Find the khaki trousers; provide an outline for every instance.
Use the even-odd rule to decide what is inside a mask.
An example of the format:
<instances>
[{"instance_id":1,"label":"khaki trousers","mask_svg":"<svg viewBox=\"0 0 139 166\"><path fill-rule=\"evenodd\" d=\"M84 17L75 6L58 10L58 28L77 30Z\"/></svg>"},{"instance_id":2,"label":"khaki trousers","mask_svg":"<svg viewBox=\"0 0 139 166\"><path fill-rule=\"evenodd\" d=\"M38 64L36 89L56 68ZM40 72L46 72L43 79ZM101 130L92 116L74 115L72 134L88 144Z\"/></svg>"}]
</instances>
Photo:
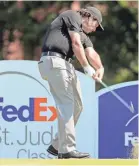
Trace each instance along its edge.
<instances>
[{"instance_id":1,"label":"khaki trousers","mask_svg":"<svg viewBox=\"0 0 139 166\"><path fill-rule=\"evenodd\" d=\"M53 56L43 56L38 64L39 70L41 75L43 79L47 80L49 84L51 93L55 101L57 109L58 121L58 133L55 138L52 143L53 147L58 150L59 153L66 153L72 151L76 149L75 132L75 126L83 109L82 99L81 98L81 94L80 83L76 75L75 70L72 64L59 57Z\"/></svg>"}]
</instances>

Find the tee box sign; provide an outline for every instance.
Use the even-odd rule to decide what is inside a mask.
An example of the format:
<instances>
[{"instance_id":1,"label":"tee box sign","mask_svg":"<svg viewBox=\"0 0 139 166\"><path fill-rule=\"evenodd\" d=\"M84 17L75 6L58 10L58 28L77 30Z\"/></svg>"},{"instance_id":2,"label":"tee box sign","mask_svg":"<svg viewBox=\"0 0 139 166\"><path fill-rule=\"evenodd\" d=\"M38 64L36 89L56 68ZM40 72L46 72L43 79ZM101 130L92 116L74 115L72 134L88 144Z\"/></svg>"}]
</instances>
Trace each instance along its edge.
<instances>
[{"instance_id":1,"label":"tee box sign","mask_svg":"<svg viewBox=\"0 0 139 166\"><path fill-rule=\"evenodd\" d=\"M38 63L34 61L14 61L0 61L0 158L25 158L30 159L34 158L43 159L50 158L47 152L47 148L51 143L57 131L57 118L56 107L47 82L41 78L38 68ZM98 153L97 145L96 143L98 139L98 133L96 128L90 126L97 126L98 122L97 115L97 108L93 112L91 108L96 107L94 103L96 103L95 92L95 82L91 79L83 74L79 72L77 72L81 85L83 96L83 100L84 110L77 125L76 132L77 145L77 149L82 151L86 151L90 153L92 157L97 158ZM88 146L83 146L84 142L84 139L88 142ZM84 88L86 87L91 87L88 89ZM87 98L88 95L92 97ZM95 121L91 119L94 117ZM84 133L82 132L84 128ZM87 122L84 120L87 119Z\"/></svg>"},{"instance_id":2,"label":"tee box sign","mask_svg":"<svg viewBox=\"0 0 139 166\"><path fill-rule=\"evenodd\" d=\"M116 98L113 96L109 89L106 88L106 89L98 91L97 93L99 104L99 154L99 158L130 158L131 156L132 151L135 146L137 146L139 140L138 133L138 115L139 117L138 108L138 81L133 81L131 82L123 83L112 86L111 87L112 91L113 90L120 96L130 105L134 108L134 112L132 112Z\"/></svg>"}]
</instances>

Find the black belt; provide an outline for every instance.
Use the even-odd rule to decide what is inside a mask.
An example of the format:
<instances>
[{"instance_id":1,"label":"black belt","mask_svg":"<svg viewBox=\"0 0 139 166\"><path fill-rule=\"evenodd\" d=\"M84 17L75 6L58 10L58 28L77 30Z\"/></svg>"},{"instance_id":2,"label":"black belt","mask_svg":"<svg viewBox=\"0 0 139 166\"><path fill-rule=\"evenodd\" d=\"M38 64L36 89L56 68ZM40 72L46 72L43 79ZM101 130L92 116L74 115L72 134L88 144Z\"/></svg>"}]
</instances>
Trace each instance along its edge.
<instances>
[{"instance_id":1,"label":"black belt","mask_svg":"<svg viewBox=\"0 0 139 166\"><path fill-rule=\"evenodd\" d=\"M42 56L55 56L63 59L70 63L72 62L72 59L65 56L61 54L56 52L49 51L47 52L42 52Z\"/></svg>"}]
</instances>

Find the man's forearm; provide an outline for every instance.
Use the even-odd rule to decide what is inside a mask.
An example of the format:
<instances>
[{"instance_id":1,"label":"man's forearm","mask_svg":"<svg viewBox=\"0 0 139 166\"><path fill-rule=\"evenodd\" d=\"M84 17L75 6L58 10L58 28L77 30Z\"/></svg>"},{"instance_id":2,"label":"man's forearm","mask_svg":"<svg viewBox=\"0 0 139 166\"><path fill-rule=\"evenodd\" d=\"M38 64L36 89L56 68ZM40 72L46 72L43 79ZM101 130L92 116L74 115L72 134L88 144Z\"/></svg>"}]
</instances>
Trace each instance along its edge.
<instances>
[{"instance_id":1,"label":"man's forearm","mask_svg":"<svg viewBox=\"0 0 139 166\"><path fill-rule=\"evenodd\" d=\"M95 71L90 65L86 56L85 53L84 49L81 42L80 36L79 34L75 32L69 31L69 34L71 38L72 44L72 49L74 53L74 54L77 58L79 62L82 66L84 70L84 72L88 75L92 77L94 75Z\"/></svg>"},{"instance_id":2,"label":"man's forearm","mask_svg":"<svg viewBox=\"0 0 139 166\"><path fill-rule=\"evenodd\" d=\"M92 48L88 48L87 50L86 48L86 55L90 64L96 69L103 68L103 65L100 58L99 54Z\"/></svg>"},{"instance_id":3,"label":"man's forearm","mask_svg":"<svg viewBox=\"0 0 139 166\"><path fill-rule=\"evenodd\" d=\"M74 53L78 60L82 66L84 70L85 74L87 74L87 75L92 77L95 73L95 71L90 65L86 57L84 49L82 46L83 45L74 45L73 48Z\"/></svg>"},{"instance_id":4,"label":"man's forearm","mask_svg":"<svg viewBox=\"0 0 139 166\"><path fill-rule=\"evenodd\" d=\"M80 44L75 44L71 47L73 47L73 51L78 60L82 66L83 67L90 65L89 64L87 59L85 53L83 46Z\"/></svg>"},{"instance_id":5,"label":"man's forearm","mask_svg":"<svg viewBox=\"0 0 139 166\"><path fill-rule=\"evenodd\" d=\"M103 68L103 66L100 58L98 54L94 57L90 59L92 60L89 60L89 61L94 68L96 69Z\"/></svg>"}]
</instances>

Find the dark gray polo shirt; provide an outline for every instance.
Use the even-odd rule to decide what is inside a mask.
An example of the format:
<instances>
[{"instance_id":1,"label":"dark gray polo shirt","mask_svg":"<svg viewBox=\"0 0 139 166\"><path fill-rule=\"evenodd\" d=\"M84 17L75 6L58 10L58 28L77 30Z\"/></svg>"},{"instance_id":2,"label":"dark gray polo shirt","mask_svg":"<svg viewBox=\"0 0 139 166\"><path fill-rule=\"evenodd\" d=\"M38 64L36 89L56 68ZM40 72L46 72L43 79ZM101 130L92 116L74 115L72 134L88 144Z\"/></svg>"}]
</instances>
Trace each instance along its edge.
<instances>
[{"instance_id":1,"label":"dark gray polo shirt","mask_svg":"<svg viewBox=\"0 0 139 166\"><path fill-rule=\"evenodd\" d=\"M71 57L72 59L73 53L71 40L69 34L68 30L69 31L73 31L79 33L81 37L81 41L84 48L91 47L93 47L92 43L87 35L83 32L82 27L82 23L80 14L78 12L70 10L67 11L62 13L50 24L50 26L47 31L42 49L42 52L51 51L57 52L63 54L64 56Z\"/></svg>"}]
</instances>

